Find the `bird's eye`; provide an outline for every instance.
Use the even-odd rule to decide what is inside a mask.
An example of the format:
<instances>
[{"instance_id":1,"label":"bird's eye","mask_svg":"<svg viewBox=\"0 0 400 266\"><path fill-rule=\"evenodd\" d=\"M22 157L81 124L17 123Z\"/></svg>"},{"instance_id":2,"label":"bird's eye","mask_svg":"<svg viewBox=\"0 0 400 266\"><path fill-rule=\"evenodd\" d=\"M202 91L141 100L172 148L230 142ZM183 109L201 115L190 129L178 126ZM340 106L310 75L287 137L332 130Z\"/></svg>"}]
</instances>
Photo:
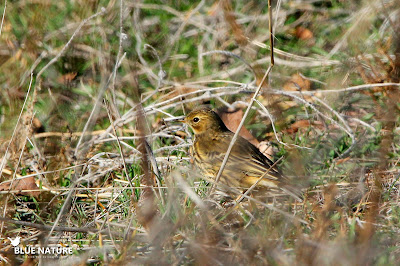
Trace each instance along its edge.
<instances>
[{"instance_id":1,"label":"bird's eye","mask_svg":"<svg viewBox=\"0 0 400 266\"><path fill-rule=\"evenodd\" d=\"M197 123L197 121L198 123L200 119L198 117L194 117L196 118L193 118L193 122Z\"/></svg>"}]
</instances>

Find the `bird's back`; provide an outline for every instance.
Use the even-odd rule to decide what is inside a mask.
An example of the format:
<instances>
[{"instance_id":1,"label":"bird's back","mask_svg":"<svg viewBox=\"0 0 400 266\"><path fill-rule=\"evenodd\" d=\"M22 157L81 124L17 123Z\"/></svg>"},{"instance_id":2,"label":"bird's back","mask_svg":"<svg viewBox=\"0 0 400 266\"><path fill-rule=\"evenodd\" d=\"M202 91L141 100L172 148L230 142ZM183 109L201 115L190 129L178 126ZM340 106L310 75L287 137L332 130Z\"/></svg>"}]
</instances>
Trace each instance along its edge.
<instances>
[{"instance_id":1,"label":"bird's back","mask_svg":"<svg viewBox=\"0 0 400 266\"><path fill-rule=\"evenodd\" d=\"M283 177L276 169L271 161L265 156L253 145L243 138L239 136L233 147L228 160L221 177L221 182L233 187L249 187L257 181L262 175L266 174L260 184L261 186L276 187ZM211 134L197 136L194 145L194 160L197 166L210 178L214 178L218 172L230 143L234 134L228 131Z\"/></svg>"}]
</instances>

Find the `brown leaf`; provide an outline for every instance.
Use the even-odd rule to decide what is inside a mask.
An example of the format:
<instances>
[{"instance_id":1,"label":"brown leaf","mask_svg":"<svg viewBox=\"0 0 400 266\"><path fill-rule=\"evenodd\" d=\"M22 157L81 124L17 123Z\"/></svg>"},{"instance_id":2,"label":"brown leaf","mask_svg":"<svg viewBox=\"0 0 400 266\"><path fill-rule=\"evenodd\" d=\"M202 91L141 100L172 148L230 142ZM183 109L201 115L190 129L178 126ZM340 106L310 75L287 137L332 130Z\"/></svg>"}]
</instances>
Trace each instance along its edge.
<instances>
[{"instance_id":1,"label":"brown leaf","mask_svg":"<svg viewBox=\"0 0 400 266\"><path fill-rule=\"evenodd\" d=\"M283 102L279 102L277 103L280 109L282 110L286 110L295 106L298 106L298 103L294 101L281 101Z\"/></svg>"},{"instance_id":2,"label":"brown leaf","mask_svg":"<svg viewBox=\"0 0 400 266\"><path fill-rule=\"evenodd\" d=\"M304 27L298 26L295 31L295 35L298 39L303 40L309 40L313 38L313 33L308 29Z\"/></svg>"},{"instance_id":3,"label":"brown leaf","mask_svg":"<svg viewBox=\"0 0 400 266\"><path fill-rule=\"evenodd\" d=\"M45 131L44 127L41 122L38 118L34 117L32 121L32 129L34 133L41 133Z\"/></svg>"},{"instance_id":4,"label":"brown leaf","mask_svg":"<svg viewBox=\"0 0 400 266\"><path fill-rule=\"evenodd\" d=\"M77 75L77 72L73 72L65 74L58 78L58 82L66 84L72 82L70 81L74 80Z\"/></svg>"},{"instance_id":5,"label":"brown leaf","mask_svg":"<svg viewBox=\"0 0 400 266\"><path fill-rule=\"evenodd\" d=\"M345 158L339 159L336 161L338 165L343 163L349 160L350 158L351 157L347 157Z\"/></svg>"},{"instance_id":6,"label":"brown leaf","mask_svg":"<svg viewBox=\"0 0 400 266\"><path fill-rule=\"evenodd\" d=\"M292 75L291 79L284 84L283 89L287 91L308 91L312 88L311 87L312 84L310 80L304 78L299 74L297 73ZM278 103L279 106L282 110L286 110L292 107L297 106L298 106L298 103L294 101L283 101ZM312 97L308 96L303 97L307 100L312 101Z\"/></svg>"},{"instance_id":7,"label":"brown leaf","mask_svg":"<svg viewBox=\"0 0 400 266\"><path fill-rule=\"evenodd\" d=\"M291 91L296 91L300 90L305 91L309 91L311 88L311 84L310 80L303 78L300 74L296 73L297 74L293 74L290 80L284 84L284 90Z\"/></svg>"},{"instance_id":8,"label":"brown leaf","mask_svg":"<svg viewBox=\"0 0 400 266\"><path fill-rule=\"evenodd\" d=\"M183 131L179 131L179 130L175 132L176 135L182 138L185 138L187 135L187 133Z\"/></svg>"},{"instance_id":9,"label":"brown leaf","mask_svg":"<svg viewBox=\"0 0 400 266\"><path fill-rule=\"evenodd\" d=\"M273 158L273 149L270 143L266 141L261 141L258 146L258 148L260 151L262 153L267 157L272 160Z\"/></svg>"},{"instance_id":10,"label":"brown leaf","mask_svg":"<svg viewBox=\"0 0 400 266\"><path fill-rule=\"evenodd\" d=\"M217 112L228 129L232 131L232 132L236 132L237 129L243 117L243 111L240 109L233 111L218 109ZM239 135L247 140L251 143L256 146L258 146L259 142L244 126L240 131Z\"/></svg>"},{"instance_id":11,"label":"brown leaf","mask_svg":"<svg viewBox=\"0 0 400 266\"><path fill-rule=\"evenodd\" d=\"M296 133L299 129L299 128L303 128L311 126L309 125L311 124L309 120L300 120L298 121L297 121L290 126L291 127L287 129L287 132L290 134Z\"/></svg>"},{"instance_id":12,"label":"brown leaf","mask_svg":"<svg viewBox=\"0 0 400 266\"><path fill-rule=\"evenodd\" d=\"M290 125L290 126L286 131L287 133L292 134L296 133L299 129L303 128L307 128L311 126L315 127L316 128L323 128L323 124L321 122L317 121L310 122L309 120L300 120Z\"/></svg>"},{"instance_id":13,"label":"brown leaf","mask_svg":"<svg viewBox=\"0 0 400 266\"><path fill-rule=\"evenodd\" d=\"M168 99L170 99L180 95L196 91L197 90L199 90L195 88L191 88L182 86L177 86L169 93L165 96Z\"/></svg>"},{"instance_id":14,"label":"brown leaf","mask_svg":"<svg viewBox=\"0 0 400 266\"><path fill-rule=\"evenodd\" d=\"M235 14L231 3L229 0L224 0L220 2L223 9L226 22L230 25L234 37L236 42L241 46L245 46L246 45L248 41L241 26L236 20Z\"/></svg>"},{"instance_id":15,"label":"brown leaf","mask_svg":"<svg viewBox=\"0 0 400 266\"><path fill-rule=\"evenodd\" d=\"M20 265L23 266L33 266L35 265L35 261L33 260L34 259L28 256L25 261Z\"/></svg>"},{"instance_id":16,"label":"brown leaf","mask_svg":"<svg viewBox=\"0 0 400 266\"><path fill-rule=\"evenodd\" d=\"M33 176L25 178L13 180L15 182L11 182L11 180L0 183L0 191L16 190L20 191L20 192L16 192L16 194L23 195L27 195L35 197L39 196L40 192L38 191L27 191L21 192L23 190L38 190L39 188L36 184ZM12 188L11 186L10 188L11 184L12 183Z\"/></svg>"}]
</instances>

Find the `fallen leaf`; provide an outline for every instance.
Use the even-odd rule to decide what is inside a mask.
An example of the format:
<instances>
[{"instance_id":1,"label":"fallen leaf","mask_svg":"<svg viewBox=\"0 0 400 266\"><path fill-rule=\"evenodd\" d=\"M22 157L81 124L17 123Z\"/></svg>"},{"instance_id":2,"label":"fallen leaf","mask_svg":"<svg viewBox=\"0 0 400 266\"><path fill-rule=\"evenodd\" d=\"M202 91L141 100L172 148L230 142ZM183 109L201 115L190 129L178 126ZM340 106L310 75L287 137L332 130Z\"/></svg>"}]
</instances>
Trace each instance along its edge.
<instances>
[{"instance_id":1,"label":"fallen leaf","mask_svg":"<svg viewBox=\"0 0 400 266\"><path fill-rule=\"evenodd\" d=\"M72 73L68 73L63 75L57 79L58 82L66 84L70 83L73 79L74 80L77 75L77 72L70 72Z\"/></svg>"},{"instance_id":2,"label":"fallen leaf","mask_svg":"<svg viewBox=\"0 0 400 266\"><path fill-rule=\"evenodd\" d=\"M303 78L300 74L296 73L297 74L293 74L290 80L284 84L283 88L287 91L300 91L298 90L304 91L308 91L311 89L311 85L312 85L310 80Z\"/></svg>"},{"instance_id":3,"label":"fallen leaf","mask_svg":"<svg viewBox=\"0 0 400 266\"><path fill-rule=\"evenodd\" d=\"M166 99L170 99L175 97L181 95L188 93L193 92L199 89L194 88L191 88L182 86L176 86L171 92L164 96Z\"/></svg>"},{"instance_id":4,"label":"fallen leaf","mask_svg":"<svg viewBox=\"0 0 400 266\"><path fill-rule=\"evenodd\" d=\"M229 130L233 131L231 132L236 132L237 129L243 117L243 111L240 109L232 111L231 111L227 109L220 109L216 111L220 117ZM257 147L259 143L257 139L243 126L241 130L240 131L239 135L244 138Z\"/></svg>"},{"instance_id":5,"label":"fallen leaf","mask_svg":"<svg viewBox=\"0 0 400 266\"><path fill-rule=\"evenodd\" d=\"M361 114L360 113L355 111L344 111L344 115L348 116L357 117ZM375 114L371 113L373 114L367 114L372 116Z\"/></svg>"},{"instance_id":6,"label":"fallen leaf","mask_svg":"<svg viewBox=\"0 0 400 266\"><path fill-rule=\"evenodd\" d=\"M26 260L20 265L23 266L34 266L35 264L35 262L32 257L28 256L27 256Z\"/></svg>"},{"instance_id":7,"label":"fallen leaf","mask_svg":"<svg viewBox=\"0 0 400 266\"><path fill-rule=\"evenodd\" d=\"M260 151L262 153L267 157L272 160L273 158L273 150L272 146L269 142L265 141L261 141L257 147Z\"/></svg>"},{"instance_id":8,"label":"fallen leaf","mask_svg":"<svg viewBox=\"0 0 400 266\"><path fill-rule=\"evenodd\" d=\"M287 129L287 132L290 134L296 133L299 129L299 128L303 128L311 126L309 125L311 124L309 120L300 120L298 121L297 121L290 126L291 127Z\"/></svg>"},{"instance_id":9,"label":"fallen leaf","mask_svg":"<svg viewBox=\"0 0 400 266\"><path fill-rule=\"evenodd\" d=\"M34 133L41 133L45 131L45 130L41 122L38 118L34 117L32 121L32 128Z\"/></svg>"},{"instance_id":10,"label":"fallen leaf","mask_svg":"<svg viewBox=\"0 0 400 266\"><path fill-rule=\"evenodd\" d=\"M38 191L27 191L21 192L23 190L38 190L39 188L36 184L33 176L21 179L17 179L12 182L10 180L0 183L0 191L4 191L13 190L20 191L15 193L17 194L22 195L27 195L35 197L39 196L40 192Z\"/></svg>"},{"instance_id":11,"label":"fallen leaf","mask_svg":"<svg viewBox=\"0 0 400 266\"><path fill-rule=\"evenodd\" d=\"M293 101L282 101L277 103L280 109L283 110L283 111L288 109L299 105L297 102Z\"/></svg>"},{"instance_id":12,"label":"fallen leaf","mask_svg":"<svg viewBox=\"0 0 400 266\"><path fill-rule=\"evenodd\" d=\"M325 126L319 121L315 121L311 122L308 120L300 120L290 125L290 127L285 131L289 134L293 134L296 133L299 129L311 127L310 126L317 128L322 128Z\"/></svg>"},{"instance_id":13,"label":"fallen leaf","mask_svg":"<svg viewBox=\"0 0 400 266\"><path fill-rule=\"evenodd\" d=\"M304 27L300 26L298 27L297 27L295 31L295 35L298 39L303 40L309 40L313 38L313 33L308 29Z\"/></svg>"},{"instance_id":14,"label":"fallen leaf","mask_svg":"<svg viewBox=\"0 0 400 266\"><path fill-rule=\"evenodd\" d=\"M351 158L349 157L345 157L347 158L339 159L336 161L338 165L343 163L349 160Z\"/></svg>"},{"instance_id":15,"label":"fallen leaf","mask_svg":"<svg viewBox=\"0 0 400 266\"><path fill-rule=\"evenodd\" d=\"M311 88L312 84L310 80L304 78L299 74L297 73L292 75L291 79L284 84L283 89L287 91L309 91ZM282 101L278 103L279 107L283 110L286 110L292 107L297 106L299 104L295 101ZM308 96L304 96L304 97L307 101L311 102L313 101L312 97Z\"/></svg>"},{"instance_id":16,"label":"fallen leaf","mask_svg":"<svg viewBox=\"0 0 400 266\"><path fill-rule=\"evenodd\" d=\"M185 138L187 135L187 133L183 131L179 131L179 130L175 132L176 135L182 138Z\"/></svg>"}]
</instances>

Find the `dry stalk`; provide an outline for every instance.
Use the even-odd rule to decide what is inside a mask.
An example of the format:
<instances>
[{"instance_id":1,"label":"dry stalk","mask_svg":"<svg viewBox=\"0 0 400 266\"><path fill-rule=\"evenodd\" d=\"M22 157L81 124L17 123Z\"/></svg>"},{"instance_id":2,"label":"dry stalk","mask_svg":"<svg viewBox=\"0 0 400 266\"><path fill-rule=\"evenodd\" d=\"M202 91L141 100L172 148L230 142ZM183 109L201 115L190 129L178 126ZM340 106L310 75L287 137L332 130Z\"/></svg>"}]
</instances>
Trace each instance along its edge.
<instances>
[{"instance_id":1,"label":"dry stalk","mask_svg":"<svg viewBox=\"0 0 400 266\"><path fill-rule=\"evenodd\" d=\"M82 232L86 233L90 232L95 233L99 232L99 230L95 228L85 227L71 227L57 226L55 227L43 224L39 224L23 221L16 220L4 217L0 217L0 221L8 223L13 224L30 227L45 231L50 231L50 230L62 232Z\"/></svg>"},{"instance_id":2,"label":"dry stalk","mask_svg":"<svg viewBox=\"0 0 400 266\"><path fill-rule=\"evenodd\" d=\"M5 0L4 8L1 22L0 29L0 36L1 36L3 25L6 11L7 5L7 0Z\"/></svg>"},{"instance_id":3,"label":"dry stalk","mask_svg":"<svg viewBox=\"0 0 400 266\"><path fill-rule=\"evenodd\" d=\"M21 149L18 161L15 166L15 171L14 171L9 190L11 190L14 180L16 179L18 166L19 166L22 159L22 156L24 152L26 143L27 141L29 132L31 128L32 122L34 115L32 115L33 107L33 100L32 102L28 109L27 117L28 119L30 115L30 122L28 126L25 130L26 135L23 135L24 137L21 144L20 143L17 147ZM21 126L20 121L27 101L29 97L30 90L32 85L32 80L33 78L31 74L31 78L27 93L16 124L10 141L8 145L2 161L0 167L0 177L2 176L3 172L3 168L6 162L7 158L7 156L10 146L12 143L18 127ZM5 217L7 212L7 207L10 194L7 194L4 205L3 212L2 216ZM2 233L4 224L2 221L0 228L0 233Z\"/></svg>"},{"instance_id":4,"label":"dry stalk","mask_svg":"<svg viewBox=\"0 0 400 266\"><path fill-rule=\"evenodd\" d=\"M137 208L137 215L138 220L148 231L150 236L154 231L154 227L156 223L158 215L158 212L155 201L155 197L153 189L155 186L154 178L153 174L151 170L151 165L149 160L149 156L148 152L146 148L147 144L146 135L146 124L145 113L142 106L140 102L140 91L138 82L136 76L133 82L137 101L139 102L137 106L138 108L136 123L138 137L139 137L137 146L139 151L141 155L141 161L140 165L144 175L141 180L141 184L144 185L139 202ZM156 236L153 235L151 238Z\"/></svg>"},{"instance_id":5,"label":"dry stalk","mask_svg":"<svg viewBox=\"0 0 400 266\"><path fill-rule=\"evenodd\" d=\"M270 166L265 173L261 175L255 183L242 194L244 195L240 195L240 197L236 200L235 205L236 205L241 202L244 198L246 196L249 194L270 171L272 169L280 162L283 157L281 157L281 158L273 163L274 164Z\"/></svg>"},{"instance_id":6,"label":"dry stalk","mask_svg":"<svg viewBox=\"0 0 400 266\"><path fill-rule=\"evenodd\" d=\"M123 155L123 150L118 136L116 130L114 126L113 120L110 113L109 106L107 103L107 102L104 98L104 103L106 107L107 112L110 122L110 123L113 128L114 134L117 140L117 142L122 160L123 161L124 171L125 174L127 179L128 179L130 186L133 187L133 184L131 179L127 171L127 167L124 154ZM133 188L132 190L132 195L133 193Z\"/></svg>"},{"instance_id":7,"label":"dry stalk","mask_svg":"<svg viewBox=\"0 0 400 266\"><path fill-rule=\"evenodd\" d=\"M215 179L215 182L217 185L221 176L225 166L229 158L230 153L237 139L247 117L250 111L252 106L265 83L266 79L268 76L274 65L273 44L272 21L272 17L271 0L268 0L268 5L270 17L269 22L270 35L271 51L271 60L269 68L268 68L259 84L257 89L254 94L245 113L244 114L242 119L238 126L238 127L230 143ZM212 185L212 186L209 192L209 196L213 191L216 185Z\"/></svg>"},{"instance_id":8,"label":"dry stalk","mask_svg":"<svg viewBox=\"0 0 400 266\"><path fill-rule=\"evenodd\" d=\"M15 134L16 136L17 129L19 125L25 106L29 97L30 92L32 84L33 78L33 74L31 74L31 78L30 81L26 95L25 99L15 126L10 140L8 144L4 155L1 162L0 167L0 178L2 177L3 169L6 163L7 158L9 150L11 145L14 140Z\"/></svg>"},{"instance_id":9,"label":"dry stalk","mask_svg":"<svg viewBox=\"0 0 400 266\"><path fill-rule=\"evenodd\" d=\"M103 7L101 7L99 12L96 13L87 18L81 22L72 35L68 41L57 55L47 64L39 71L37 75L37 78L38 80L46 69L57 61L66 50L69 46L73 40L77 35L81 29L87 22L100 15L103 15L106 11L107 10Z\"/></svg>"}]
</instances>

